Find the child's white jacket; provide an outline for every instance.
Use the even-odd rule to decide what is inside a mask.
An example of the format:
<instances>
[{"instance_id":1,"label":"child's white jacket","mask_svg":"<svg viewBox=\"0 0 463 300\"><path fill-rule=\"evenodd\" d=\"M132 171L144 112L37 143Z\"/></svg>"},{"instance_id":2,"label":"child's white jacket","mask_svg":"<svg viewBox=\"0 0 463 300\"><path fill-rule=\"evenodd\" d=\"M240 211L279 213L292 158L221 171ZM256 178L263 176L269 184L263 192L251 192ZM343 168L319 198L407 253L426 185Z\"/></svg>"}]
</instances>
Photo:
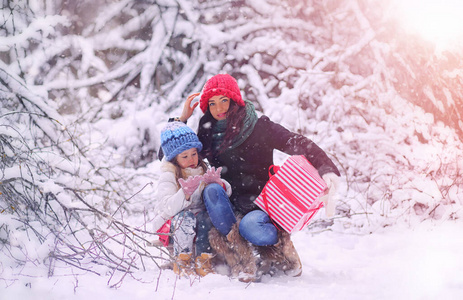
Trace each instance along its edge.
<instances>
[{"instance_id":1,"label":"child's white jacket","mask_svg":"<svg viewBox=\"0 0 463 300\"><path fill-rule=\"evenodd\" d=\"M191 196L189 200L187 200L184 192L178 183L175 176L175 165L168 161L164 158L161 164L161 174L158 183L155 200L157 202L155 216L153 226L154 231L159 230L162 225L173 216L186 209L196 212L205 209L202 199L202 192L205 186L203 182L200 185ZM190 176L201 175L204 173L201 167L199 165L196 169L188 168L182 170L185 179ZM220 179L225 184L227 196L230 196L232 192L230 184L226 180Z\"/></svg>"}]
</instances>

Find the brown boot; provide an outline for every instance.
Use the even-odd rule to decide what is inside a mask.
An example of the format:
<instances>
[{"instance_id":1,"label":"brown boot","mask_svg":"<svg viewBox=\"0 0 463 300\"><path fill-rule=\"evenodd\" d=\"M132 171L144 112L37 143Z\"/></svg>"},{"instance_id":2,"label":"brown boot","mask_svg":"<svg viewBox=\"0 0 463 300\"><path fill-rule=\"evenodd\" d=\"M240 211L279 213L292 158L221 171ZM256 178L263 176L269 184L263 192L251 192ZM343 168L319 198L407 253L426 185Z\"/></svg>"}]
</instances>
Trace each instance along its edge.
<instances>
[{"instance_id":1,"label":"brown boot","mask_svg":"<svg viewBox=\"0 0 463 300\"><path fill-rule=\"evenodd\" d=\"M192 260L191 253L180 253L177 257L175 261L173 266L173 270L176 274L180 276L180 277L185 276L187 277L195 273L194 269L192 266Z\"/></svg>"},{"instance_id":2,"label":"brown boot","mask_svg":"<svg viewBox=\"0 0 463 300\"><path fill-rule=\"evenodd\" d=\"M277 244L270 246L266 246L258 247L258 251L262 260L261 264L262 266L263 273L274 275L276 270L281 270L287 275L295 277L302 275L302 265L298 254L290 238L290 234L285 231L279 231L278 235L279 237Z\"/></svg>"},{"instance_id":3,"label":"brown boot","mask_svg":"<svg viewBox=\"0 0 463 300\"><path fill-rule=\"evenodd\" d=\"M222 258L229 267L232 268L232 266L238 265L240 261L239 258L229 246L229 243L226 237L219 232L216 228L212 228L209 232L209 240L211 247L216 253L218 258Z\"/></svg>"},{"instance_id":4,"label":"brown boot","mask_svg":"<svg viewBox=\"0 0 463 300\"><path fill-rule=\"evenodd\" d=\"M256 272L257 270L256 259L254 255L252 246L239 234L239 224L237 221L233 226L229 234L225 237L214 228L209 233L209 238L211 246L217 253L217 254L222 256L231 270L231 276L237 278L243 282L251 282L256 280Z\"/></svg>"},{"instance_id":5,"label":"brown boot","mask_svg":"<svg viewBox=\"0 0 463 300\"><path fill-rule=\"evenodd\" d=\"M195 268L196 274L197 274L202 277L203 277L210 273L214 273L211 261L213 257L213 255L209 253L202 253L200 256L196 257L195 262Z\"/></svg>"}]
</instances>

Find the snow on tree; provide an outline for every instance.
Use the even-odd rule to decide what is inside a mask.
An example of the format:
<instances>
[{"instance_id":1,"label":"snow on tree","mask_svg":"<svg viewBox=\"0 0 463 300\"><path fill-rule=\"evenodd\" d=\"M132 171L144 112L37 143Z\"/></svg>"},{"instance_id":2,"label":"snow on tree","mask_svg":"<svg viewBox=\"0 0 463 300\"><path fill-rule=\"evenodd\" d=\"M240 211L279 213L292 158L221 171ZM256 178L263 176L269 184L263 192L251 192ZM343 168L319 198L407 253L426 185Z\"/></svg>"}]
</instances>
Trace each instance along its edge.
<instances>
[{"instance_id":1,"label":"snow on tree","mask_svg":"<svg viewBox=\"0 0 463 300\"><path fill-rule=\"evenodd\" d=\"M245 97L253 102L259 111L279 123L312 139L329 153L344 175L337 218L325 219L320 215L309 230L321 226L342 230L394 225L402 221L461 219L462 191L462 64L455 52L438 53L417 37L404 35L382 12L387 4L376 1L263 0L257 1L175 1L171 0L153 1L9 1L3 0L0 16L0 83L0 147L2 155L0 165L0 250L8 259L8 267L15 268L31 263L47 263L52 276L56 264L61 262L100 274L112 273L110 283L117 286L127 274L148 264L157 264L169 256L166 250L147 248L146 244L156 237L150 226L153 190L157 179L156 163L160 129L169 117L178 115L188 94L199 91L209 76L226 71L237 79ZM197 112L188 124L195 129L200 116ZM32 249L37 243L43 245L38 249Z\"/></svg>"}]
</instances>

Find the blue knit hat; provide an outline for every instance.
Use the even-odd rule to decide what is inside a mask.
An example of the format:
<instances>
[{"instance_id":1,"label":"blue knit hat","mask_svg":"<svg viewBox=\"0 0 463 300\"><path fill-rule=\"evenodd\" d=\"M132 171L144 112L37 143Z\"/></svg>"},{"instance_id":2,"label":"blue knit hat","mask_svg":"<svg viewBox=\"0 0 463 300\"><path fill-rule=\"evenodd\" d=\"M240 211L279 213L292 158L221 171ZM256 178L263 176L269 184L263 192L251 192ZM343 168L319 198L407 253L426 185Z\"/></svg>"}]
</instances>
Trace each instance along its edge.
<instances>
[{"instance_id":1,"label":"blue knit hat","mask_svg":"<svg viewBox=\"0 0 463 300\"><path fill-rule=\"evenodd\" d=\"M193 148L197 148L199 153L202 149L203 145L199 140L197 136L192 129L182 122L174 121L176 122L169 122L164 128L161 132L161 146L164 154L167 160L169 161L173 160L176 156L186 150Z\"/></svg>"}]
</instances>

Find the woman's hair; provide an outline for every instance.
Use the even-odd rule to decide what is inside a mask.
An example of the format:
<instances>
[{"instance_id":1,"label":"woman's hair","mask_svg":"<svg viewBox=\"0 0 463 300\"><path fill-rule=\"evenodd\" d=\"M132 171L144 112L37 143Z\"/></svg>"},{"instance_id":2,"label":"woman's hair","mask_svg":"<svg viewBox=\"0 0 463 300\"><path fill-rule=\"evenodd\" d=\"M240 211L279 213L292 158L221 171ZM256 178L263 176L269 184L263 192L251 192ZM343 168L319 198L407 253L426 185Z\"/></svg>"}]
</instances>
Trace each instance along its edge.
<instances>
[{"instance_id":1,"label":"woman's hair","mask_svg":"<svg viewBox=\"0 0 463 300\"><path fill-rule=\"evenodd\" d=\"M234 139L241 131L243 125L243 121L246 115L246 108L238 105L230 98L230 104L226 119L227 121L227 126L225 132L223 141L218 154L224 152L228 147L232 145ZM208 108L204 115L200 120L198 128L198 136L203 146L202 152L205 157L209 158L213 156L212 143L212 131L209 129L214 127L217 122L213 117Z\"/></svg>"},{"instance_id":2,"label":"woman's hair","mask_svg":"<svg viewBox=\"0 0 463 300\"><path fill-rule=\"evenodd\" d=\"M209 110L210 109L207 109L204 115L200 119L198 127L198 134L197 134L200 141L203 145L203 149L202 151L203 157L205 157L209 159L212 157L212 132L211 128L213 128L217 122L213 117Z\"/></svg>"},{"instance_id":3,"label":"woman's hair","mask_svg":"<svg viewBox=\"0 0 463 300\"><path fill-rule=\"evenodd\" d=\"M241 131L243 125L243 121L246 116L246 110L245 106L238 106L234 100L230 99L230 104L226 119L227 121L227 125L224 136L223 142L220 148L219 153L221 153L226 150L230 146L231 146L236 137Z\"/></svg>"},{"instance_id":4,"label":"woman's hair","mask_svg":"<svg viewBox=\"0 0 463 300\"><path fill-rule=\"evenodd\" d=\"M177 157L175 157L171 162L175 167L175 176L177 184L180 188L178 181L181 178L186 179L183 175L182 169L178 163L177 161ZM204 173L206 172L208 167L199 152L198 153L198 167L199 165L202 169Z\"/></svg>"}]
</instances>

